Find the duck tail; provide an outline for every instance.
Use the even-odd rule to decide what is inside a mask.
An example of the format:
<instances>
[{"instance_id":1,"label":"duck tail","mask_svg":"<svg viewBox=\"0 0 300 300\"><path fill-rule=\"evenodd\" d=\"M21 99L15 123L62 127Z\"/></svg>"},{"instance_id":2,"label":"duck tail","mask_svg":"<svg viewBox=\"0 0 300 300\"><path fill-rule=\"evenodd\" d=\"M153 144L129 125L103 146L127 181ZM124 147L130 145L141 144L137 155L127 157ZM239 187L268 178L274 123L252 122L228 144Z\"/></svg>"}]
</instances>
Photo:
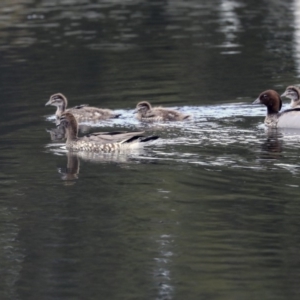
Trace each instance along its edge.
<instances>
[{"instance_id":1,"label":"duck tail","mask_svg":"<svg viewBox=\"0 0 300 300\"><path fill-rule=\"evenodd\" d=\"M135 141L140 142L147 142L153 140L155 140L159 138L159 136L152 136L146 137L141 135L137 135L135 136L134 136L124 141L124 143L131 143Z\"/></svg>"},{"instance_id":2,"label":"duck tail","mask_svg":"<svg viewBox=\"0 0 300 300\"><path fill-rule=\"evenodd\" d=\"M145 137L140 140L140 142L146 142L155 140L159 138L159 136L148 136L150 137Z\"/></svg>"},{"instance_id":3,"label":"duck tail","mask_svg":"<svg viewBox=\"0 0 300 300\"><path fill-rule=\"evenodd\" d=\"M122 114L115 114L115 116L114 114L112 118L115 118L113 119L118 118L122 115Z\"/></svg>"}]
</instances>

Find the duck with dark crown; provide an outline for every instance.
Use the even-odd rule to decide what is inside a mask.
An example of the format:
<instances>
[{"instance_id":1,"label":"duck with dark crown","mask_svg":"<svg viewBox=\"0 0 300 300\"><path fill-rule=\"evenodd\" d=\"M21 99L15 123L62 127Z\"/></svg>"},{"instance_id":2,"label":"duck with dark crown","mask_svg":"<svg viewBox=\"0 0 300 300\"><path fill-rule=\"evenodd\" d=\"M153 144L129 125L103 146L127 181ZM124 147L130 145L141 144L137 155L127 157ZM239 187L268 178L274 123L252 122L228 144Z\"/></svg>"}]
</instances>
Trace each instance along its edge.
<instances>
[{"instance_id":1,"label":"duck with dark crown","mask_svg":"<svg viewBox=\"0 0 300 300\"><path fill-rule=\"evenodd\" d=\"M271 128L300 128L300 108L296 108L290 109L280 112L282 105L282 101L279 94L273 90L266 90L259 95L257 99L252 104L264 104L267 108L267 115L264 122L265 125Z\"/></svg>"},{"instance_id":2,"label":"duck with dark crown","mask_svg":"<svg viewBox=\"0 0 300 300\"><path fill-rule=\"evenodd\" d=\"M83 137L78 137L78 124L76 118L69 112L62 114L59 120L59 125L65 128L66 132L66 146L67 150L80 151L105 152L106 153L136 148L143 146L146 142L156 140L159 136L151 136L147 137L142 134L145 132L107 132L93 133Z\"/></svg>"},{"instance_id":3,"label":"duck with dark crown","mask_svg":"<svg viewBox=\"0 0 300 300\"><path fill-rule=\"evenodd\" d=\"M286 97L290 99L291 101L290 106L293 108L300 108L300 89L296 86L288 86L285 91L281 96L282 97Z\"/></svg>"},{"instance_id":4,"label":"duck with dark crown","mask_svg":"<svg viewBox=\"0 0 300 300\"><path fill-rule=\"evenodd\" d=\"M136 118L141 121L147 121L151 122L160 121L180 121L187 120L191 118L191 115L184 114L178 111L171 109L160 107L152 107L150 103L146 101L142 101L137 104L135 112L136 112Z\"/></svg>"},{"instance_id":5,"label":"duck with dark crown","mask_svg":"<svg viewBox=\"0 0 300 300\"><path fill-rule=\"evenodd\" d=\"M85 104L76 106L72 108L67 109L68 102L66 97L60 93L56 93L50 97L49 101L45 104L46 106L50 105L55 107L56 105L57 109L55 114L57 121L61 115L65 112L72 113L78 122L103 120L117 118L121 115L117 114L112 111L108 109L104 109L96 107L91 107Z\"/></svg>"}]
</instances>

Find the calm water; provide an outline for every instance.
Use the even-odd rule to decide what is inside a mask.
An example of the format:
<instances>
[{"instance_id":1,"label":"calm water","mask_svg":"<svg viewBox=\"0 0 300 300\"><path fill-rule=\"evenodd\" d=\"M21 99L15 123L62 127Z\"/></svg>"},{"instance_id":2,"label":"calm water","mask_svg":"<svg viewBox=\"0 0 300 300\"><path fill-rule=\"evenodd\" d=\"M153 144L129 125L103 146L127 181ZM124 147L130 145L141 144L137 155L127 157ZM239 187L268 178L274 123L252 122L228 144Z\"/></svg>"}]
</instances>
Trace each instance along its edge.
<instances>
[{"instance_id":1,"label":"calm water","mask_svg":"<svg viewBox=\"0 0 300 300\"><path fill-rule=\"evenodd\" d=\"M287 85L300 83L300 0L272 1L190 0L186 1L100 0L15 0L0 2L0 112L1 118L0 163L0 275L0 299L9 299L156 299L160 300L203 299L215 300L234 299L299 299L300 261L299 257L300 203L300 131L268 131L262 126L266 108L250 105L261 91L271 88L282 93ZM139 151L101 155L79 153L75 156L65 150L62 143L52 142L45 129L54 127L54 107L44 107L50 95L57 92L66 94L71 105L83 103L115 109L123 114L116 122L107 121L99 124L84 124L84 132L115 130L146 130L148 134L158 134L161 138ZM141 124L132 117L137 102L143 99L193 114L193 120L182 123Z\"/></svg>"}]
</instances>

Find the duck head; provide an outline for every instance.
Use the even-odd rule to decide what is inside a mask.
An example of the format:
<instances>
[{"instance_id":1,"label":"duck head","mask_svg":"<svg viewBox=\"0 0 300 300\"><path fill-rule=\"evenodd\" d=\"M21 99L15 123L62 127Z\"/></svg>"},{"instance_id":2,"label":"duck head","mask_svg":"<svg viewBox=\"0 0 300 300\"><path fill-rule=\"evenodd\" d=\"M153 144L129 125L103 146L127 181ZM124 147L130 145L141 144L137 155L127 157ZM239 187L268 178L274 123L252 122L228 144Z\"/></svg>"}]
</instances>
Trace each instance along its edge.
<instances>
[{"instance_id":1,"label":"duck head","mask_svg":"<svg viewBox=\"0 0 300 300\"><path fill-rule=\"evenodd\" d=\"M280 96L276 91L272 90L267 90L263 92L258 96L258 98L252 103L255 104L265 104L263 105L267 106L268 112L268 114L272 114L277 113L279 112L282 106L282 102Z\"/></svg>"},{"instance_id":2,"label":"duck head","mask_svg":"<svg viewBox=\"0 0 300 300\"><path fill-rule=\"evenodd\" d=\"M298 87L294 86L288 86L285 91L281 96L282 97L286 97L292 100L290 104L292 108L296 107L296 106L300 105L300 99L299 94L300 96L300 91Z\"/></svg>"},{"instance_id":3,"label":"duck head","mask_svg":"<svg viewBox=\"0 0 300 300\"><path fill-rule=\"evenodd\" d=\"M146 101L142 101L137 104L135 112L137 113L141 113L143 115L147 113L152 108L150 103Z\"/></svg>"},{"instance_id":4,"label":"duck head","mask_svg":"<svg viewBox=\"0 0 300 300\"><path fill-rule=\"evenodd\" d=\"M67 105L67 99L64 95L60 93L56 93L51 96L49 100L45 105L45 106L52 105L50 106L55 106L62 109L63 112L66 109Z\"/></svg>"}]
</instances>

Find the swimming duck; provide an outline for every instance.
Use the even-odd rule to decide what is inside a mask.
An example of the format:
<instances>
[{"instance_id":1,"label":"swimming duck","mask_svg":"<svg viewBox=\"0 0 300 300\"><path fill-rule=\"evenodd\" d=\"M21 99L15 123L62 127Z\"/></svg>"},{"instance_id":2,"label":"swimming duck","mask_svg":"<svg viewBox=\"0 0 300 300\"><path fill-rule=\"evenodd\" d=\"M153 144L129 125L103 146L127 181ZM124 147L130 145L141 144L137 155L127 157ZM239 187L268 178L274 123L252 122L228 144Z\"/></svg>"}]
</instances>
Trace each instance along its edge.
<instances>
[{"instance_id":1,"label":"swimming duck","mask_svg":"<svg viewBox=\"0 0 300 300\"><path fill-rule=\"evenodd\" d=\"M146 101L142 101L137 104L135 112L137 113L136 118L141 121L151 121L149 122L158 121L180 121L189 119L192 116L184 114L175 110L161 107L152 107L150 103Z\"/></svg>"},{"instance_id":2,"label":"swimming duck","mask_svg":"<svg viewBox=\"0 0 300 300\"><path fill-rule=\"evenodd\" d=\"M276 91L272 90L266 90L260 94L258 98L252 104L264 104L267 108L267 115L264 122L266 126L273 128L281 127L282 128L300 128L300 108L296 108L290 109L280 112L279 112L282 106L282 102L280 96Z\"/></svg>"},{"instance_id":3,"label":"swimming duck","mask_svg":"<svg viewBox=\"0 0 300 300\"><path fill-rule=\"evenodd\" d=\"M71 113L67 112L67 113L62 114L59 120L61 126L65 127L66 131L66 147L68 150L79 151L106 152L112 152L116 151L129 149L144 145L142 144L148 141L155 140L159 137L157 136L151 136L147 137L143 136L143 132L109 132L95 133L82 137L78 137L78 124L76 118Z\"/></svg>"},{"instance_id":4,"label":"swimming duck","mask_svg":"<svg viewBox=\"0 0 300 300\"><path fill-rule=\"evenodd\" d=\"M294 86L288 86L285 91L281 96L282 97L286 97L290 99L291 99L290 107L291 106L293 108L300 108L300 89L298 87Z\"/></svg>"},{"instance_id":5,"label":"swimming duck","mask_svg":"<svg viewBox=\"0 0 300 300\"><path fill-rule=\"evenodd\" d=\"M117 114L112 111L108 109L103 109L95 107L91 107L85 104L76 106L72 108L67 109L68 104L67 99L64 95L60 93L56 93L50 97L49 101L44 105L47 106L49 105L58 107L55 114L57 119L58 120L61 115L65 112L69 112L74 115L78 122L89 121L106 120L104 119L118 118L121 114Z\"/></svg>"}]
</instances>

